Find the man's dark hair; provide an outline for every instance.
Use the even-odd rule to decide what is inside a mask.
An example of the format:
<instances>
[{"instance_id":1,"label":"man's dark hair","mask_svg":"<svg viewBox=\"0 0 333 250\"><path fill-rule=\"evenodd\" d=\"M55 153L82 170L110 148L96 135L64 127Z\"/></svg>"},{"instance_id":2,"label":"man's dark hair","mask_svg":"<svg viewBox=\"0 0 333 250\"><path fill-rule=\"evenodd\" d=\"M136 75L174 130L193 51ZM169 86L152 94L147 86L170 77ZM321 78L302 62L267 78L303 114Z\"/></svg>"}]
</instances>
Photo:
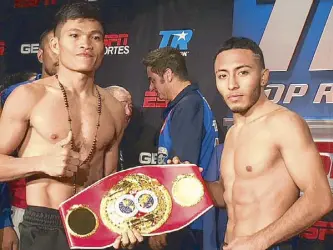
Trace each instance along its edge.
<instances>
[{"instance_id":1,"label":"man's dark hair","mask_svg":"<svg viewBox=\"0 0 333 250\"><path fill-rule=\"evenodd\" d=\"M45 40L47 37L49 33L53 33L54 32L53 28L47 28L40 36L39 42L39 46L42 50L43 49L46 41Z\"/></svg>"},{"instance_id":2,"label":"man's dark hair","mask_svg":"<svg viewBox=\"0 0 333 250\"><path fill-rule=\"evenodd\" d=\"M183 57L179 50L174 48L169 47L160 48L149 52L147 56L143 60L143 64L147 67L151 67L151 71L159 75L159 76L163 76L163 75L168 68L171 69L174 74L177 75L180 80L187 81L188 79L188 73L184 56Z\"/></svg>"},{"instance_id":3,"label":"man's dark hair","mask_svg":"<svg viewBox=\"0 0 333 250\"><path fill-rule=\"evenodd\" d=\"M56 14L55 16L54 27L54 31L55 35L58 35L60 26L61 26L69 20L84 19L91 19L99 22L102 26L102 27L104 31L103 23L100 12L99 8L94 4L86 2L73 2L75 3L64 4Z\"/></svg>"},{"instance_id":4,"label":"man's dark hair","mask_svg":"<svg viewBox=\"0 0 333 250\"><path fill-rule=\"evenodd\" d=\"M242 37L232 37L224 42L222 46L218 51L215 56L214 61L215 61L217 56L224 51L230 50L233 49L244 49L252 51L253 55L259 58L260 63L260 65L264 70L265 68L265 64L263 54L261 49L257 43L252 40L248 38Z\"/></svg>"}]
</instances>

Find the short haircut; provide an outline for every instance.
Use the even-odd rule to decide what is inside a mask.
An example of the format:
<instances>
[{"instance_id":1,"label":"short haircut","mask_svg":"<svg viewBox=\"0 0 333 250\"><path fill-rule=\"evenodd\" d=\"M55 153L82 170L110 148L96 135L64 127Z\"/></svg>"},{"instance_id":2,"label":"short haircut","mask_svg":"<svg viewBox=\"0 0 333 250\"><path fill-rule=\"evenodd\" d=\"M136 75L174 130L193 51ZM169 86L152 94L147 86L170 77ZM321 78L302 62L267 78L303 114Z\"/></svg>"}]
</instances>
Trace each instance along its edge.
<instances>
[{"instance_id":1,"label":"short haircut","mask_svg":"<svg viewBox=\"0 0 333 250\"><path fill-rule=\"evenodd\" d=\"M54 32L53 28L47 28L40 36L39 42L39 46L42 50L43 49L46 41L44 40L47 38L48 34L52 33Z\"/></svg>"},{"instance_id":2,"label":"short haircut","mask_svg":"<svg viewBox=\"0 0 333 250\"><path fill-rule=\"evenodd\" d=\"M54 27L54 31L55 35L59 34L60 27L62 27L68 20L85 19L91 19L99 22L101 25L104 31L103 23L99 8L94 4L86 2L73 2L75 3L64 4L56 14L55 16Z\"/></svg>"},{"instance_id":3,"label":"short haircut","mask_svg":"<svg viewBox=\"0 0 333 250\"><path fill-rule=\"evenodd\" d=\"M188 79L188 73L185 59L182 55L179 50L174 48L168 47L163 47L165 48L160 48L152 51L148 53L146 57L143 60L143 64L147 67L151 67L151 71L157 74L162 77L165 72L168 68L172 70L173 73L178 76L180 80L187 81Z\"/></svg>"},{"instance_id":4,"label":"short haircut","mask_svg":"<svg viewBox=\"0 0 333 250\"><path fill-rule=\"evenodd\" d=\"M217 56L224 51L225 51L233 49L244 49L252 51L253 55L259 58L260 65L264 70L265 68L265 64L262 50L261 49L257 43L252 40L248 38L242 37L232 37L224 42L222 46L218 51L215 56L214 61L215 61Z\"/></svg>"}]
</instances>

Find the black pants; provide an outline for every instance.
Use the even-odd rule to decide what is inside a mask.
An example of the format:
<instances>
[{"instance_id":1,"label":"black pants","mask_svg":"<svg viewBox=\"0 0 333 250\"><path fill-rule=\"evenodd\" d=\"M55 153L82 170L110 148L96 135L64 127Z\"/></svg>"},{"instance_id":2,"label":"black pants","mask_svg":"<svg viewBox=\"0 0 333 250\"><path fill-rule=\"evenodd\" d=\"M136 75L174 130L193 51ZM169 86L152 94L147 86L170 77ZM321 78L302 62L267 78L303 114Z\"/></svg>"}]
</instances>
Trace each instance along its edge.
<instances>
[{"instance_id":1,"label":"black pants","mask_svg":"<svg viewBox=\"0 0 333 250\"><path fill-rule=\"evenodd\" d=\"M58 210L48 208L44 207L28 206L26 210L23 218L23 222L19 225L20 235L20 250L70 250L65 233Z\"/></svg>"},{"instance_id":2,"label":"black pants","mask_svg":"<svg viewBox=\"0 0 333 250\"><path fill-rule=\"evenodd\" d=\"M43 207L29 206L26 210L23 218L23 222L19 225L20 237L20 250L68 250L70 249L68 245L67 240L58 210Z\"/></svg>"}]
</instances>

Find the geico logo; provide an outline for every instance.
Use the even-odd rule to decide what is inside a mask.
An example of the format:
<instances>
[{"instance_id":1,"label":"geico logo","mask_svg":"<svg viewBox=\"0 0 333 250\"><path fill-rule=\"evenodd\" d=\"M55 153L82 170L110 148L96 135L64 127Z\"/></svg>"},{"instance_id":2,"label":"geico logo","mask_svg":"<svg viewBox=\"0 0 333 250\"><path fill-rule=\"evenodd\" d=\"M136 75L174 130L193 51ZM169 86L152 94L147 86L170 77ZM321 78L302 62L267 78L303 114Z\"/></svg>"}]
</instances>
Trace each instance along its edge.
<instances>
[{"instance_id":1,"label":"geico logo","mask_svg":"<svg viewBox=\"0 0 333 250\"><path fill-rule=\"evenodd\" d=\"M139 156L139 160L140 164L157 164L157 153L141 152Z\"/></svg>"},{"instance_id":2,"label":"geico logo","mask_svg":"<svg viewBox=\"0 0 333 250\"><path fill-rule=\"evenodd\" d=\"M21 47L21 54L33 54L38 53L39 45L38 43L33 43L35 44L22 44Z\"/></svg>"}]
</instances>

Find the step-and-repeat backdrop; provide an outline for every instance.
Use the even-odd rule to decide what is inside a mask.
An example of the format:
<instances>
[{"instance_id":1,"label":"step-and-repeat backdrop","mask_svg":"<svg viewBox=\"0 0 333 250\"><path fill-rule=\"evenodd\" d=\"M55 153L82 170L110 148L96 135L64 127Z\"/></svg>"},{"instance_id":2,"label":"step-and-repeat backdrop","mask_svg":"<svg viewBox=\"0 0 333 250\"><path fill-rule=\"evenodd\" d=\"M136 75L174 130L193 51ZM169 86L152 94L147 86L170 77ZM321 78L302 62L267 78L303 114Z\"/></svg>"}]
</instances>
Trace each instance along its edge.
<instances>
[{"instance_id":1,"label":"step-and-repeat backdrop","mask_svg":"<svg viewBox=\"0 0 333 250\"><path fill-rule=\"evenodd\" d=\"M270 82L266 90L269 99L296 111L306 119L319 148L325 165L325 170L332 186L333 182L332 160L333 156L333 35L333 0L220 0L94 0L101 8L106 26L105 49L104 61L97 75L96 83L101 86L119 85L125 87L132 95L135 107L133 118L125 134L124 141L124 153L125 165L132 166L143 164L156 164L156 145L161 123L161 114L166 103L148 90L148 81L141 59L152 49L168 46L179 48L186 58L192 81L199 84L201 90L212 107L218 122L222 141L226 130L232 123L231 117L215 86L213 68L213 58L221 43L232 35L249 37L258 42L263 50L267 67L272 71ZM71 1L65 0L0 0L0 83L5 75L22 71L40 72L40 66L36 58L40 34L51 24L52 18L61 5ZM304 245L301 249L333 249L333 212L319 221L312 227L302 234Z\"/></svg>"}]
</instances>

